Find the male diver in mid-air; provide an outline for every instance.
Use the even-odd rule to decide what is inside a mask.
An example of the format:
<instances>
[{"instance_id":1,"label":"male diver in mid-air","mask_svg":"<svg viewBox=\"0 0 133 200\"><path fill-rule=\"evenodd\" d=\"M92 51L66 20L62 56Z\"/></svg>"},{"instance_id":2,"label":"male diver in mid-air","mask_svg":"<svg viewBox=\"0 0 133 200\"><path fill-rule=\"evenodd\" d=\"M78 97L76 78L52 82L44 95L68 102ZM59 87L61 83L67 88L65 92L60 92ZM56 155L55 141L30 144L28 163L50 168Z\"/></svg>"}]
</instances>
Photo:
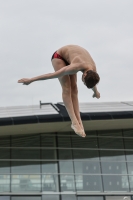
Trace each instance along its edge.
<instances>
[{"instance_id":1,"label":"male diver in mid-air","mask_svg":"<svg viewBox=\"0 0 133 200\"><path fill-rule=\"evenodd\" d=\"M49 79L58 78L62 88L62 98L67 111L72 123L71 127L78 136L84 137L86 136L82 122L80 115L79 108L78 96L77 79L77 72L80 71L83 73L82 78L83 83L89 88L91 88L94 92L93 97L100 98L100 94L97 89L96 84L99 82L100 78L96 70L96 66L92 58L88 52L88 51L81 47L76 45L67 45L57 50L53 55L51 60L54 68L55 72L47 74L44 74L36 77L30 78L23 78L19 80L18 79L18 83L23 83L24 85L28 85L34 81L45 80Z\"/></svg>"}]
</instances>

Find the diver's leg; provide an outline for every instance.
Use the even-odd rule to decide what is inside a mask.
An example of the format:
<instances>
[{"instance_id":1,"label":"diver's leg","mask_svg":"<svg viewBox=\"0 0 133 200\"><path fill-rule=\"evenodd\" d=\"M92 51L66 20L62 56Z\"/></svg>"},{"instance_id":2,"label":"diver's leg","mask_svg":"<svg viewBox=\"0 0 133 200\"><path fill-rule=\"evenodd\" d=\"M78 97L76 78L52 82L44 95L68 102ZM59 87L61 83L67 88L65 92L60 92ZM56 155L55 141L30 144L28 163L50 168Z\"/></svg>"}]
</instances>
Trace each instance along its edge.
<instances>
[{"instance_id":1,"label":"diver's leg","mask_svg":"<svg viewBox=\"0 0 133 200\"><path fill-rule=\"evenodd\" d=\"M65 75L65 76L59 78L60 83L62 87L62 98L67 111L72 123L72 128L74 129L75 133L83 137L84 137L84 135L83 131L80 126L75 114L73 106L73 104L71 96L71 83L69 75ZM55 70L56 71L60 69L65 66L65 65L64 61L63 61L59 59L53 59L52 62L53 66Z\"/></svg>"},{"instance_id":2,"label":"diver's leg","mask_svg":"<svg viewBox=\"0 0 133 200\"><path fill-rule=\"evenodd\" d=\"M72 126L71 126L72 128L75 132L76 133L81 136L85 136L82 129L79 124L77 118L75 114L72 100L71 95L71 85L70 78L67 74L66 76L60 77L59 80L61 84L62 88L62 98L67 111L70 118L72 122Z\"/></svg>"},{"instance_id":3,"label":"diver's leg","mask_svg":"<svg viewBox=\"0 0 133 200\"><path fill-rule=\"evenodd\" d=\"M78 94L77 81L77 75L75 74L73 75L69 75L71 82L71 96L73 104L75 114L78 121L82 129L84 130L83 124L81 118L79 108Z\"/></svg>"}]
</instances>

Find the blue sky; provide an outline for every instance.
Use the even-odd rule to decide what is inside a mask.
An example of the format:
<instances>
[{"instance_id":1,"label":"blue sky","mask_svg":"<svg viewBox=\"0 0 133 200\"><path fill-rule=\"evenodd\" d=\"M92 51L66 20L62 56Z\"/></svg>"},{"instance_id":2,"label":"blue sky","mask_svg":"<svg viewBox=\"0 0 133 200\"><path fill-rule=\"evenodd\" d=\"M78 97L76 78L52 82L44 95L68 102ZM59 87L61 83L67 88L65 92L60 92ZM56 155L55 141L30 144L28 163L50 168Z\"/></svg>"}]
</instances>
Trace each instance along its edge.
<instances>
[{"instance_id":1,"label":"blue sky","mask_svg":"<svg viewBox=\"0 0 133 200\"><path fill-rule=\"evenodd\" d=\"M93 58L97 66L97 70L101 78L98 88L101 94L101 98L98 100L92 98L93 92L85 87L81 80L81 74L79 71L78 76L79 101L84 102L133 101L133 85L132 81L133 77L133 58L132 54L133 50L133 11L132 13L133 4L133 0L55 0L5 0L0 0L0 77L0 89L1 93L0 102L0 107L7 106L39 104L39 101L56 103L62 101L61 87L57 79L35 82L28 86L25 86L17 83L17 80L24 77L28 78L46 73L53 72L53 68L50 60L53 52L62 46L69 44L77 44L87 49Z\"/></svg>"}]
</instances>

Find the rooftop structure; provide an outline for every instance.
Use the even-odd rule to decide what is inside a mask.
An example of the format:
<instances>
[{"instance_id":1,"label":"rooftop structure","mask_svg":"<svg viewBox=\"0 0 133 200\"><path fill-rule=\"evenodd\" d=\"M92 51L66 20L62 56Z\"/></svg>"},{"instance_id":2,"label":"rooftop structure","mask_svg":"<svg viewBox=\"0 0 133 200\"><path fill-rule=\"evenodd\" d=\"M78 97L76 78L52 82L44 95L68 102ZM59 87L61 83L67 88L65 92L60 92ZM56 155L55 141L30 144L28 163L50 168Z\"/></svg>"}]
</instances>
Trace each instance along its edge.
<instances>
[{"instance_id":1,"label":"rooftop structure","mask_svg":"<svg viewBox=\"0 0 133 200\"><path fill-rule=\"evenodd\" d=\"M71 131L71 124L70 119L63 103L42 103L41 101L39 105L25 106L0 107L0 134L9 134L9 129L11 134L15 133L19 134L30 133L35 133L39 131L40 133L49 132L66 132ZM101 102L99 103L80 103L80 111L84 126L86 130L96 130L117 129L122 128L126 129L133 128L133 102Z\"/></svg>"}]
</instances>

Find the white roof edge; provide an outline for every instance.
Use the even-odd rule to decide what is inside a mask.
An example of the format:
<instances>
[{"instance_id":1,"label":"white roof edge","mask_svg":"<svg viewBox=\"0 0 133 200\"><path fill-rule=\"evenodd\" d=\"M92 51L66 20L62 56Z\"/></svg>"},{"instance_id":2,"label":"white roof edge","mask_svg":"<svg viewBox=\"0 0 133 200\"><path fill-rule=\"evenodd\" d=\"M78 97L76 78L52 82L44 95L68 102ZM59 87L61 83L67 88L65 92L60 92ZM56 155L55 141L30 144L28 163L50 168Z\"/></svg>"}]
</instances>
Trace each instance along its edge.
<instances>
[{"instance_id":1,"label":"white roof edge","mask_svg":"<svg viewBox=\"0 0 133 200\"><path fill-rule=\"evenodd\" d=\"M44 103L44 105L41 105L41 108L39 104L37 105L29 105L14 106L4 107L0 107L0 118L7 117L29 116L34 115L45 115L43 114L49 115L54 114L58 114L58 113L57 109L53 106L51 105L59 104L64 106L63 102L58 102L60 103L53 103L55 104L49 103ZM116 102L80 102L79 105L81 114L82 113L86 113L103 112L114 112L129 111L133 111L133 101L124 101L118 102L114 101Z\"/></svg>"}]
</instances>

